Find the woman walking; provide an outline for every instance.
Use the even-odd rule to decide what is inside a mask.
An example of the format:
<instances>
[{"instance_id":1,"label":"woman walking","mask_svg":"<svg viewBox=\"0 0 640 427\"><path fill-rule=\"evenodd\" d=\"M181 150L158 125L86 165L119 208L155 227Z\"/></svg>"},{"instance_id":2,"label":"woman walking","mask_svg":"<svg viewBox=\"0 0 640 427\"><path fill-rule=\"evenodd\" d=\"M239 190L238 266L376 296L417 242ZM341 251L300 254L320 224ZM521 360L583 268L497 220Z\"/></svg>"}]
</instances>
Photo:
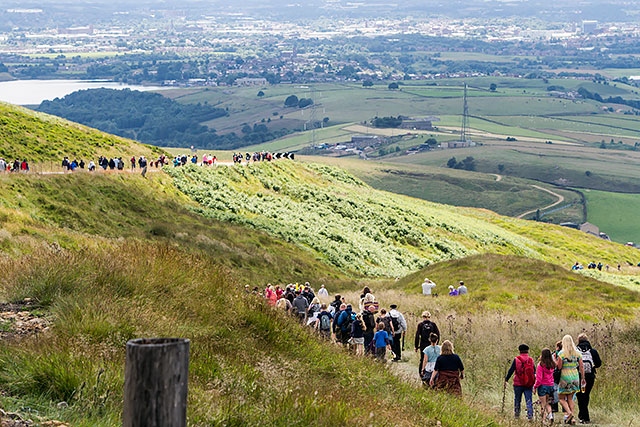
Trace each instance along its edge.
<instances>
[{"instance_id":1,"label":"woman walking","mask_svg":"<svg viewBox=\"0 0 640 427\"><path fill-rule=\"evenodd\" d=\"M572 338L570 335L565 335L562 340L562 349L558 354L556 367L561 370L561 374L558 391L560 404L566 413L564 422L567 424L577 424L574 415L574 394L581 389L580 378L584 378L584 369L582 359L582 355L576 347Z\"/></svg>"},{"instance_id":2,"label":"woman walking","mask_svg":"<svg viewBox=\"0 0 640 427\"><path fill-rule=\"evenodd\" d=\"M454 348L451 341L445 340L442 345L441 350L441 355L437 358L431 378L430 385L436 389L441 389L458 396L462 395L460 380L464 378L464 366L459 356L454 353Z\"/></svg>"},{"instance_id":3,"label":"woman walking","mask_svg":"<svg viewBox=\"0 0 640 427\"><path fill-rule=\"evenodd\" d=\"M439 337L437 334L432 332L429 336L430 345L426 347L423 351L424 355L423 364L423 369L421 375L422 380L427 384L429 383L430 379L435 368L435 364L437 359L441 353L441 347L437 344Z\"/></svg>"},{"instance_id":4,"label":"woman walking","mask_svg":"<svg viewBox=\"0 0 640 427\"><path fill-rule=\"evenodd\" d=\"M543 423L552 424L553 422L553 415L551 405L554 395L554 385L553 374L555 366L551 352L548 348L544 348L541 353L536 373L535 383L533 387L534 392L537 392L541 406L542 411Z\"/></svg>"}]
</instances>

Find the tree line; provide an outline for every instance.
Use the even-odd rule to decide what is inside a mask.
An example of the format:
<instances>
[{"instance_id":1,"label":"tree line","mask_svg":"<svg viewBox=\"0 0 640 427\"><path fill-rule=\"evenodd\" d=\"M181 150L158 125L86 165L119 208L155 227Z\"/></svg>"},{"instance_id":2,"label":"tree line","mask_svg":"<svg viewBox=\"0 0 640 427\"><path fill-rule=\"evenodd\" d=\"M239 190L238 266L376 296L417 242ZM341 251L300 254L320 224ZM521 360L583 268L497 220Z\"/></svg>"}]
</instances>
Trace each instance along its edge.
<instances>
[{"instance_id":1,"label":"tree line","mask_svg":"<svg viewBox=\"0 0 640 427\"><path fill-rule=\"evenodd\" d=\"M287 130L270 131L264 124L243 129L242 136L232 133L221 135L202 123L229 115L227 110L204 104L182 104L156 93L138 91L127 89L120 90L108 89L89 89L75 92L64 97L42 102L36 111L48 113L116 135L157 146L193 147L213 149L232 149L277 138L290 132Z\"/></svg>"}]
</instances>

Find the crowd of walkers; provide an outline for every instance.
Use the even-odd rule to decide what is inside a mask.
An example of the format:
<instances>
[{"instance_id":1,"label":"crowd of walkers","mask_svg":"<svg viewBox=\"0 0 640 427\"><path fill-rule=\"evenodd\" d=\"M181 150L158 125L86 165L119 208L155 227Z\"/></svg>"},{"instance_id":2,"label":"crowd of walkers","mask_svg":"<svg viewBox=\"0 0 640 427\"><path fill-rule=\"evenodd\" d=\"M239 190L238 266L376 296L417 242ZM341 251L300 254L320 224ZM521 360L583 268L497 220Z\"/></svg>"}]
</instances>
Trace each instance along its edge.
<instances>
[{"instance_id":1,"label":"crowd of walkers","mask_svg":"<svg viewBox=\"0 0 640 427\"><path fill-rule=\"evenodd\" d=\"M516 418L520 417L522 396L524 395L528 421L533 419L534 415L533 406L533 394L537 393L541 407L543 419L543 423L550 425L554 423L554 412L559 412L558 403L563 413L563 423L572 425L578 422L582 424L591 424L589 409L590 395L595 382L596 370L602 363L599 353L592 347L586 334L582 333L578 335L578 344L576 345L571 335L565 335L562 340L557 342L554 351L547 348L542 349L537 365L529 354L529 346L523 343L518 347L519 355L515 357L505 378L505 386L513 374L514 406L514 414ZM578 406L578 414L575 413L574 396Z\"/></svg>"},{"instance_id":2,"label":"crowd of walkers","mask_svg":"<svg viewBox=\"0 0 640 427\"><path fill-rule=\"evenodd\" d=\"M26 159L20 160L16 159L12 162L7 162L4 158L0 158L0 172L29 172L30 169L28 161Z\"/></svg>"},{"instance_id":3,"label":"crowd of walkers","mask_svg":"<svg viewBox=\"0 0 640 427\"><path fill-rule=\"evenodd\" d=\"M241 164L244 160L247 164L250 162L270 161L280 159L286 159L295 160L295 154L291 152L286 152L282 153L278 152L274 153L263 151L261 152L257 152L251 153L247 152L243 155L241 152L233 154L232 159L234 164Z\"/></svg>"},{"instance_id":4,"label":"crowd of walkers","mask_svg":"<svg viewBox=\"0 0 640 427\"><path fill-rule=\"evenodd\" d=\"M86 163L84 159L77 160L64 156L60 164L63 172L73 172L77 170L86 170L92 172L101 169L105 171L132 171L140 170L141 174L145 177L148 167L160 168L170 164L175 167L180 167L189 164L204 166L214 166L218 164L216 155L204 154L201 159L195 154L191 155L181 154L170 159L164 155L160 155L154 160L149 160L144 156L133 156L127 160L122 157L110 157L100 156L95 163L92 159ZM232 158L234 164L241 164L245 160L247 164L251 162L270 161L278 159L287 159L294 160L294 153L289 152L277 153L263 151L250 154L234 153ZM10 161L0 158L0 172L30 172L30 167L27 159Z\"/></svg>"},{"instance_id":5,"label":"crowd of walkers","mask_svg":"<svg viewBox=\"0 0 640 427\"><path fill-rule=\"evenodd\" d=\"M340 295L335 295L334 300L327 304L329 297L327 290L323 284L316 294L308 282L303 285L292 284L282 287L268 284L262 293L257 287L252 291L265 297L269 304L294 316L301 323L316 330L321 338L349 349L359 356L369 356L385 364L389 353L392 362L401 361L407 327L406 319L395 304L389 305L389 310L380 307L378 301L368 287L364 288L357 303L350 304ZM577 346L570 335L565 335L562 340L557 342L553 352L548 348L542 349L536 364L529 354L529 346L523 343L518 347L519 353L513 360L505 378L505 390L509 381L513 376L514 414L516 418L520 417L522 396L525 397L527 419L534 420L533 395L538 394L544 424L553 424L555 412L562 411L564 424L589 424L591 420L588 407L597 369L602 363L599 354L591 345L586 334L579 334ZM420 354L418 372L426 388L445 390L455 395L462 394L461 381L464 377L464 365L450 340L445 340L439 345L441 334L429 311L423 311L416 329L414 341L415 352ZM574 406L574 396L578 407L577 415Z\"/></svg>"},{"instance_id":6,"label":"crowd of walkers","mask_svg":"<svg viewBox=\"0 0 640 427\"><path fill-rule=\"evenodd\" d=\"M284 287L268 284L262 293L257 287L253 289L253 293L263 295L269 304L294 316L301 323L316 330L321 338L351 350L356 356L369 356L382 363L386 363L389 355L392 362L400 362L405 345L405 336L408 329L405 317L398 309L397 304L390 304L388 309L380 307L376 298L368 287L364 288L356 304L350 304L340 295L335 295L334 300L327 305L328 293L323 284L316 294L307 281L304 285L290 284ZM421 314L423 319L418 325L414 341L415 351L421 354L418 370L424 382L436 389L442 389L457 395L461 394L461 380L464 376L464 367L461 359L454 351L453 343L449 340L443 341L442 348L438 344L440 332L436 324L431 321L431 314L427 310ZM251 292L247 285L246 292Z\"/></svg>"}]
</instances>

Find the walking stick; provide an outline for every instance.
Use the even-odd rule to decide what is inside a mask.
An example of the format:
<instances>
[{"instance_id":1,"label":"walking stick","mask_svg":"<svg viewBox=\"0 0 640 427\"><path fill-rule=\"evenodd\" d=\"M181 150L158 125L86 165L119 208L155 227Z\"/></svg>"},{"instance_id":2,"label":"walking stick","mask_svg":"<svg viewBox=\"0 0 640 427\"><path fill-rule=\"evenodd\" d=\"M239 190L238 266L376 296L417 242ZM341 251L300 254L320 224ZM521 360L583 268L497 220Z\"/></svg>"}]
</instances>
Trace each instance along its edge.
<instances>
[{"instance_id":1,"label":"walking stick","mask_svg":"<svg viewBox=\"0 0 640 427\"><path fill-rule=\"evenodd\" d=\"M508 363L508 364L505 368L504 374L502 378L503 378L503 389L501 407L501 413L504 413L505 408L506 394L507 383L504 380L507 374L508 368L506 367L511 365L511 361L509 358Z\"/></svg>"}]
</instances>

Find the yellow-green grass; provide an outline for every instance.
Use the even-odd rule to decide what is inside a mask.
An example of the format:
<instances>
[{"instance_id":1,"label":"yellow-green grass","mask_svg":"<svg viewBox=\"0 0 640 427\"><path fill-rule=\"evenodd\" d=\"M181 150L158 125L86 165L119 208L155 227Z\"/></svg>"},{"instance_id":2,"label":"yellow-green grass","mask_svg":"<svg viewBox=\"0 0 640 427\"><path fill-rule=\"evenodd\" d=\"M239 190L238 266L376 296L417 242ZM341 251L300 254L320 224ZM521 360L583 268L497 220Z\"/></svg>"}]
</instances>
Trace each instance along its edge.
<instances>
[{"instance_id":1,"label":"yellow-green grass","mask_svg":"<svg viewBox=\"0 0 640 427\"><path fill-rule=\"evenodd\" d=\"M610 243L578 231L551 225L502 217L486 211L451 207L434 204L375 190L341 170L311 164L305 165L288 161L229 168L210 168L192 167L168 169L178 188L199 204L197 211L206 216L256 228L311 250L315 255L345 271L372 276L401 276L434 262L482 253L512 254L543 260L567 267L577 260L588 260L595 256L608 264L629 263L635 265L637 252L632 248ZM622 277L605 277L630 286L636 286L635 272L626 271Z\"/></svg>"},{"instance_id":2,"label":"yellow-green grass","mask_svg":"<svg viewBox=\"0 0 640 427\"><path fill-rule=\"evenodd\" d=\"M84 158L86 163L91 159L96 160L101 155L109 157L116 156L126 158L132 155L145 155L152 158L163 152L158 147L143 145L127 139L104 133L88 127L53 116L0 102L0 156L9 161L26 159L34 165L39 162L49 166L52 161L60 162L64 156L80 159Z\"/></svg>"},{"instance_id":3,"label":"yellow-green grass","mask_svg":"<svg viewBox=\"0 0 640 427\"><path fill-rule=\"evenodd\" d=\"M640 208L640 194L626 194L588 190L584 190L584 194L587 202L588 221L595 224L613 240L621 243L632 242L640 243L640 230L637 226L637 222L633 220Z\"/></svg>"},{"instance_id":4,"label":"yellow-green grass","mask_svg":"<svg viewBox=\"0 0 640 427\"><path fill-rule=\"evenodd\" d=\"M245 228L206 219L191 212L188 208L191 202L174 188L170 179L163 172L148 174L146 179L136 174L96 174L38 175L6 174L0 177L0 216L3 234L0 240L0 246L5 253L18 255L26 251L21 246L22 241L30 241L35 238L42 239L49 244L72 250L80 245L81 239L69 230L73 230L83 235L90 235L113 239L146 239L177 244L204 251L219 259L218 264L229 269L239 268L242 274L236 274L238 280L257 280L265 276L264 271L268 268L270 280L278 281L305 280L308 273L329 283L336 281L345 284L346 276L333 268L328 268L295 245L285 244L257 230L247 233ZM271 253L281 254L282 258L272 256Z\"/></svg>"},{"instance_id":5,"label":"yellow-green grass","mask_svg":"<svg viewBox=\"0 0 640 427\"><path fill-rule=\"evenodd\" d=\"M426 421L455 427L463 419L465 425L488 425L492 417L446 396L427 396L420 388L405 382L371 360L360 360L347 356L297 325L294 321L268 307L261 299L244 293L231 276L218 268L212 256L189 254L171 245L132 241L128 242L103 242L100 248L56 252L45 249L36 250L30 256L12 261L2 260L3 271L8 272L8 280L3 281L1 292L10 301L18 302L28 297L51 322L50 331L36 338L4 343L0 348L0 382L3 408L24 413L24 401L39 414L40 420L57 419L76 425L119 425L124 385L125 341L137 337L182 337L191 340L188 412L189 425L338 425L343 424L368 425L373 413L377 422L398 425L417 425ZM55 404L61 400L69 405L63 409Z\"/></svg>"},{"instance_id":6,"label":"yellow-green grass","mask_svg":"<svg viewBox=\"0 0 640 427\"><path fill-rule=\"evenodd\" d=\"M150 174L146 180L137 175L78 175L6 176L2 183L2 251L10 256L0 258L0 267L5 274L0 291L5 300L17 302L29 297L53 323L50 332L35 339L1 343L0 380L3 407L21 413L26 402L46 419L57 419L76 425L120 425L125 341L140 336L180 336L192 340L188 415L191 424L318 425L389 423L406 426L440 422L444 425L509 425L510 419L499 416L502 368L520 341L528 341L534 349L556 340L562 329L574 333L591 326L592 315L604 319L632 317L636 306L635 293L583 278L555 265L513 257L477 257L434 265L398 282L357 278L357 283L292 242L281 242L258 230L200 218L186 210L195 206L178 193L164 174ZM325 345L241 290L244 284L286 283L292 281L327 282L331 292L343 292L353 302L364 284L372 285L384 306L399 301L410 323L409 350L417 313L429 307L443 330L443 338L453 339L466 365L463 402L423 391L415 385L415 358L407 354L408 364L392 369L399 377L368 361L358 361ZM352 201L350 178L337 170L308 169L305 165L281 162L262 165L265 175L277 164L283 188L299 182L312 191L322 186L328 172L333 193L343 198L339 207ZM619 378L614 352L604 354L612 372L600 387L630 401L623 410L600 395L593 412L605 420L628 421L638 406L629 398L637 389L618 390L613 380ZM438 298L442 305L427 304L418 294L422 275L429 275L442 286L464 277L472 293L468 301ZM558 316L543 296L526 292L539 286L554 299L563 296L565 283L578 283L594 296L585 315L573 301ZM550 234L558 233L558 239L592 242L578 233L552 227L541 237L549 240L549 259L558 260L563 249ZM618 323L610 339L614 350L634 349L626 337L633 337L633 325ZM463 231L463 216L444 206L441 221L457 220L447 239ZM216 169L227 174L234 189L241 190L244 167ZM631 249L609 244L601 248L612 259ZM462 209L467 215L499 220L485 212ZM357 184L357 193L378 194ZM513 221L532 234L529 222ZM387 193L379 193L386 203L397 198ZM248 180L246 191L255 191L255 182ZM69 403L67 410L56 406L61 399ZM419 203L421 210L432 210L434 205ZM477 222L477 233L491 225ZM270 175L271 189L278 176ZM411 206L409 199L401 198L403 205ZM514 326L519 325L537 324L538 328ZM504 296L509 291L515 302Z\"/></svg>"}]
</instances>

